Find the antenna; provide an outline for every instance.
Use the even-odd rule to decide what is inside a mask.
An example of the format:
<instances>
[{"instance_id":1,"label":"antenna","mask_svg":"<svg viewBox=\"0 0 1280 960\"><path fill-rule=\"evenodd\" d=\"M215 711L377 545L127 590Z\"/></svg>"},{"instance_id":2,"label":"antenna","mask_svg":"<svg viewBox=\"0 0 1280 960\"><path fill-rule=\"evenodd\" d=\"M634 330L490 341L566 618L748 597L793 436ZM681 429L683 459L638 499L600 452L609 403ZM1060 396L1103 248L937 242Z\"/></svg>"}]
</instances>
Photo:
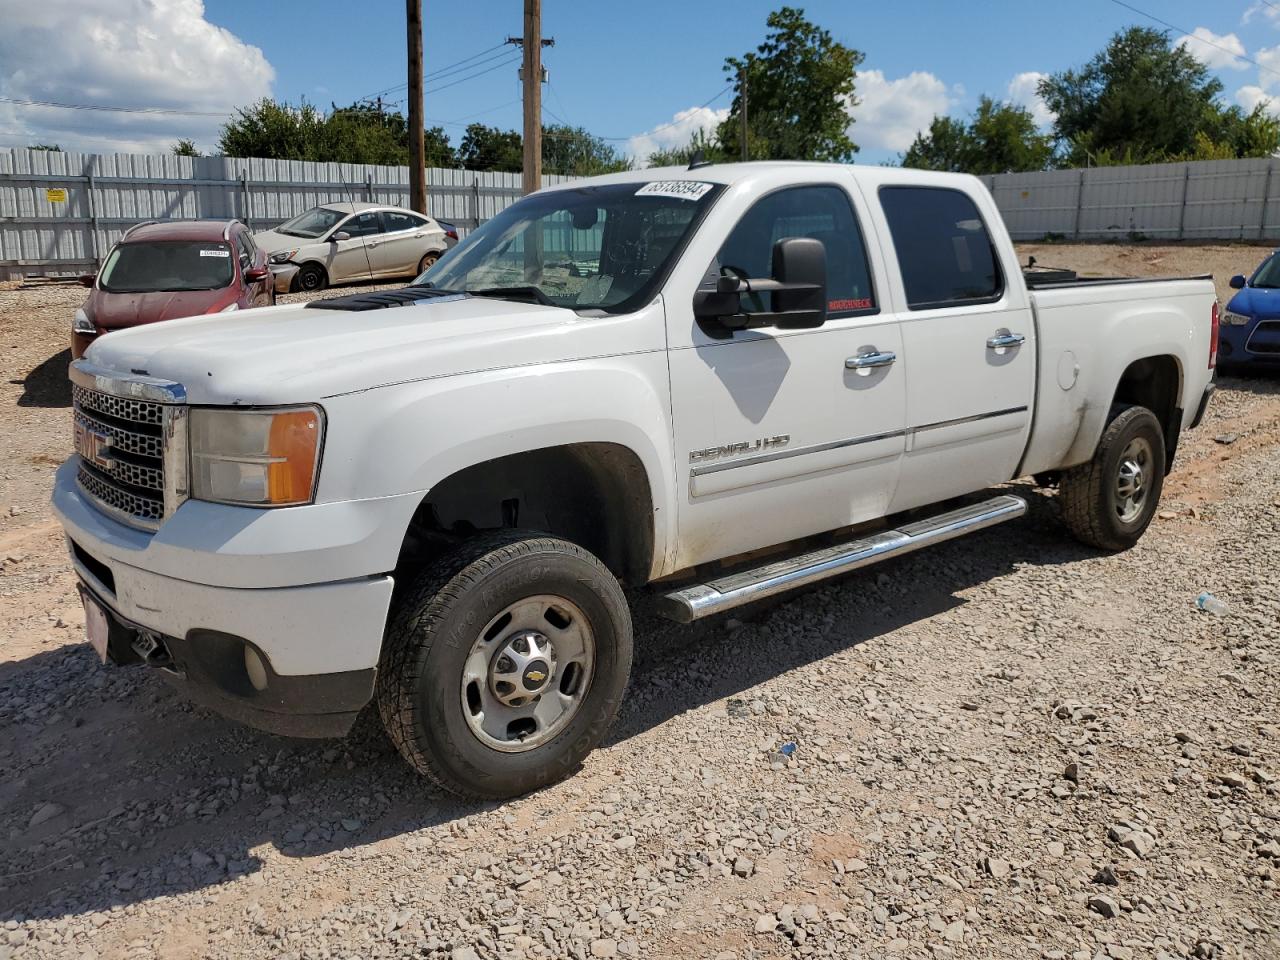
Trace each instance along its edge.
<instances>
[{"instance_id":1,"label":"antenna","mask_svg":"<svg viewBox=\"0 0 1280 960\"><path fill-rule=\"evenodd\" d=\"M692 170L711 165L711 162L706 159L703 149L698 149L694 151L687 169Z\"/></svg>"}]
</instances>

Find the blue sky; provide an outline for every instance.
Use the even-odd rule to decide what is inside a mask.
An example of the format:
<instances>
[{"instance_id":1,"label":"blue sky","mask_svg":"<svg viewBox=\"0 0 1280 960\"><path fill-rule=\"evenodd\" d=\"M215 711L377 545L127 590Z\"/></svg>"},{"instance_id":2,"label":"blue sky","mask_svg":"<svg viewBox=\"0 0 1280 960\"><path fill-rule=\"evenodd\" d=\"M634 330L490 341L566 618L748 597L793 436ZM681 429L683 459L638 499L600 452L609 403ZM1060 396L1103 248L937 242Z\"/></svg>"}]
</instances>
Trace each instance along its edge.
<instances>
[{"instance_id":1,"label":"blue sky","mask_svg":"<svg viewBox=\"0 0 1280 960\"><path fill-rule=\"evenodd\" d=\"M154 149L184 135L208 150L215 142L219 111L264 93L293 102L304 97L325 108L404 84L404 10L400 0L310 0L306 3L253 4L230 0L0 0L0 21L11 27L0 36L0 97L188 110L213 116L115 114L0 103L0 145L19 145L39 139L90 150ZM1116 31L1134 23L1157 25L1112 0L1077 0L1069 4L920 0L814 0L801 4L809 17L866 55L859 77L853 131L863 163L894 159L936 112L966 113L982 93L1035 105L1034 77L1085 62ZM723 59L755 47L778 0L693 3L659 0L636 4L544 0L544 33L557 41L544 57L551 79L543 100L548 118L583 126L634 154L686 140L697 126L712 123L728 103ZM515 47L496 47L520 29L522 0L424 1L426 70L430 74L489 49L466 66L427 84L426 116L457 140L470 120L518 129L520 113ZM1190 32L1264 64L1263 70L1216 47L1191 40L1191 49L1222 77L1228 100L1249 106L1280 87L1280 3L1227 0L1133 0L1133 5ZM404 97L401 86L385 94L391 103Z\"/></svg>"}]
</instances>

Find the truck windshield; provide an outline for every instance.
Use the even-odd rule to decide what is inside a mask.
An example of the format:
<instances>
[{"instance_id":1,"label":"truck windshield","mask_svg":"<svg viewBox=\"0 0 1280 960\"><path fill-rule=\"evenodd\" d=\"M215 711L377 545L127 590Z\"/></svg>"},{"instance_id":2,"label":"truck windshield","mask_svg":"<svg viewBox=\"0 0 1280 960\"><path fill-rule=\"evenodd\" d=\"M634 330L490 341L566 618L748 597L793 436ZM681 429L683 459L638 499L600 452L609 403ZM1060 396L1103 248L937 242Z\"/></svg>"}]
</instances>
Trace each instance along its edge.
<instances>
[{"instance_id":1,"label":"truck windshield","mask_svg":"<svg viewBox=\"0 0 1280 960\"><path fill-rule=\"evenodd\" d=\"M121 244L110 252L99 278L99 287L104 291L118 293L212 290L224 288L230 284L234 275L230 248L226 243L206 241L140 241Z\"/></svg>"},{"instance_id":2,"label":"truck windshield","mask_svg":"<svg viewBox=\"0 0 1280 960\"><path fill-rule=\"evenodd\" d=\"M466 240L415 281L417 285L586 310L626 312L648 301L667 273L677 253L723 187L715 184L691 180L622 183L551 191L532 195L512 205L469 235Z\"/></svg>"}]
</instances>

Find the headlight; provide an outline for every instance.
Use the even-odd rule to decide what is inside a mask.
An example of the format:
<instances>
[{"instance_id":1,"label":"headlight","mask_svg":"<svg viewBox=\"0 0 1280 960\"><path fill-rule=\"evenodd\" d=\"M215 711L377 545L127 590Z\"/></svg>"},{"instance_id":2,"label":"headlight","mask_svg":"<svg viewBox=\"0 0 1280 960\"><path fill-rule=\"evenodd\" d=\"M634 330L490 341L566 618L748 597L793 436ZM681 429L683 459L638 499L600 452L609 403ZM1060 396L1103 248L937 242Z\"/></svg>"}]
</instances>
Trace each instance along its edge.
<instances>
[{"instance_id":1,"label":"headlight","mask_svg":"<svg viewBox=\"0 0 1280 960\"><path fill-rule=\"evenodd\" d=\"M222 313L233 312L238 310L239 308L238 304L233 302L219 311L218 312Z\"/></svg>"},{"instance_id":2,"label":"headlight","mask_svg":"<svg viewBox=\"0 0 1280 960\"><path fill-rule=\"evenodd\" d=\"M292 250L278 252L270 255L269 262L275 264L282 264L287 262L298 252L296 248Z\"/></svg>"},{"instance_id":3,"label":"headlight","mask_svg":"<svg viewBox=\"0 0 1280 960\"><path fill-rule=\"evenodd\" d=\"M1229 311L1224 311L1221 322L1225 325L1231 325L1242 326L1247 324L1251 321L1250 317L1237 313Z\"/></svg>"},{"instance_id":4,"label":"headlight","mask_svg":"<svg viewBox=\"0 0 1280 960\"><path fill-rule=\"evenodd\" d=\"M93 323L82 308L77 308L74 315L73 324L73 332L88 335L96 335L97 331Z\"/></svg>"},{"instance_id":5,"label":"headlight","mask_svg":"<svg viewBox=\"0 0 1280 960\"><path fill-rule=\"evenodd\" d=\"M191 496L196 499L225 503L260 506L283 506L310 503L314 498L324 427L324 413L319 407L306 407L270 410L192 409L190 414Z\"/></svg>"}]
</instances>

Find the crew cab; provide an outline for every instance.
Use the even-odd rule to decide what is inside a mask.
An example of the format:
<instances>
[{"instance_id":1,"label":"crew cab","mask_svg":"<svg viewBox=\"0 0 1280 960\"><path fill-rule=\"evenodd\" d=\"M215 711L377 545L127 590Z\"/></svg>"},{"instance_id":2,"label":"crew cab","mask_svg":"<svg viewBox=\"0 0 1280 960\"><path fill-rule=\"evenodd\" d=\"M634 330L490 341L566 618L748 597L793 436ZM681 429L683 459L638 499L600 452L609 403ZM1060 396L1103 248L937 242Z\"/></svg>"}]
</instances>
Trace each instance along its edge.
<instances>
[{"instance_id":1,"label":"crew cab","mask_svg":"<svg viewBox=\"0 0 1280 960\"><path fill-rule=\"evenodd\" d=\"M604 736L627 689L633 642L628 600L648 590L666 615L686 623L1020 516L1026 502L990 488L1027 475L1055 485L1067 530L1102 551L1131 547L1151 522L1182 431L1199 423L1212 390L1218 307L1211 279L1091 280L1022 271L989 193L973 177L885 168L795 163L746 163L633 171L557 185L522 199L479 228L408 287L120 332L95 344L73 368L77 452L59 471L53 498L83 592L90 641L104 660L161 667L198 700L259 727L304 737L342 735L371 701L405 760L452 792L479 797L512 797L568 775Z\"/></svg>"}]
</instances>

